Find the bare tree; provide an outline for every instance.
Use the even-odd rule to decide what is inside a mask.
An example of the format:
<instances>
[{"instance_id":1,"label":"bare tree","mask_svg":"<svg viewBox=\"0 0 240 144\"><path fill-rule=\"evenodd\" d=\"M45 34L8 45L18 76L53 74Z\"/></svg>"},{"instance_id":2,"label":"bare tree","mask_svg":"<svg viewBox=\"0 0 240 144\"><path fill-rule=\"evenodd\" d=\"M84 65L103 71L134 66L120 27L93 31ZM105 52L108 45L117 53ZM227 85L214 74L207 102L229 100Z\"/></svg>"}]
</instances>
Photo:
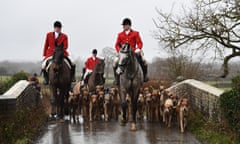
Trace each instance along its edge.
<instances>
[{"instance_id":1,"label":"bare tree","mask_svg":"<svg viewBox=\"0 0 240 144\"><path fill-rule=\"evenodd\" d=\"M116 54L115 49L110 47L106 47L102 49L101 56L103 56L105 59L105 68L106 78L109 79L110 72L112 71L113 60Z\"/></svg>"},{"instance_id":2,"label":"bare tree","mask_svg":"<svg viewBox=\"0 0 240 144\"><path fill-rule=\"evenodd\" d=\"M194 61L195 53L190 53L186 51L178 49L173 49L168 51L167 52L169 56L169 57L165 59L158 58L154 58L149 66L149 71L151 78L166 79L166 80L175 81L179 76L183 77L187 79L196 79L200 80L203 79L206 74L205 71L209 69L207 68L202 69L204 65L202 61L202 58L196 58L198 59Z\"/></svg>"},{"instance_id":3,"label":"bare tree","mask_svg":"<svg viewBox=\"0 0 240 144\"><path fill-rule=\"evenodd\" d=\"M228 64L229 60L236 56L240 56L240 44L239 46L240 38L240 6L239 8L240 2L239 0L194 0L194 7L189 10L183 9L183 14L182 16L164 13L157 9L159 16L154 22L158 30L154 35L157 40L164 45L166 49L186 48L190 49L194 47L194 50L205 52L211 50L215 52L215 56L223 58L223 66L224 72L222 77L226 77L228 74ZM226 56L226 51L230 52Z\"/></svg>"},{"instance_id":4,"label":"bare tree","mask_svg":"<svg viewBox=\"0 0 240 144\"><path fill-rule=\"evenodd\" d=\"M167 65L166 59L161 58L157 57L154 57L152 60L152 62L148 64L148 74L150 79L155 80L169 80L168 73L167 74L168 67L168 63Z\"/></svg>"}]
</instances>

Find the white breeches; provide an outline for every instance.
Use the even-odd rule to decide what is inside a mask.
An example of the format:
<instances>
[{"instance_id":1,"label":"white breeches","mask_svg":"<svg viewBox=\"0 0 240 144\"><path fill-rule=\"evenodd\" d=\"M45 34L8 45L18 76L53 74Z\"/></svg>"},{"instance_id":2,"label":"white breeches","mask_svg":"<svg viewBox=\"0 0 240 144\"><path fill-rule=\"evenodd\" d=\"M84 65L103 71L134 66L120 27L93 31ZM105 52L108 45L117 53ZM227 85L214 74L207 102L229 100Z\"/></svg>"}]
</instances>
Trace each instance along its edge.
<instances>
[{"instance_id":1,"label":"white breeches","mask_svg":"<svg viewBox=\"0 0 240 144\"><path fill-rule=\"evenodd\" d=\"M46 65L48 60L53 58L52 57L52 56L49 57L43 60L42 65L42 69L46 69Z\"/></svg>"}]
</instances>

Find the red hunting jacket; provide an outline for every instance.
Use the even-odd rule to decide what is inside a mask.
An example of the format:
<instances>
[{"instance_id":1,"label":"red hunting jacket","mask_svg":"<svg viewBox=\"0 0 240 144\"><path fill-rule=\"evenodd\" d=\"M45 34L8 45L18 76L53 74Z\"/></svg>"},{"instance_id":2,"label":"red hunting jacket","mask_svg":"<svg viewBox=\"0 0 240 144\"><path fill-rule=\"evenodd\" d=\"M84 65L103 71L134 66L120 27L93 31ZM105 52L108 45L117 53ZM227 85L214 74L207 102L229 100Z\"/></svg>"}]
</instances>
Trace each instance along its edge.
<instances>
[{"instance_id":1,"label":"red hunting jacket","mask_svg":"<svg viewBox=\"0 0 240 144\"><path fill-rule=\"evenodd\" d=\"M93 57L89 57L85 63L85 68L88 69L93 70L96 64L98 63L99 59L96 57L94 61Z\"/></svg>"},{"instance_id":2,"label":"red hunting jacket","mask_svg":"<svg viewBox=\"0 0 240 144\"><path fill-rule=\"evenodd\" d=\"M142 49L143 45L143 44L138 31L130 30L129 34L127 35L125 32L125 31L119 33L117 39L115 46L117 52L119 52L120 49L123 44L128 43L129 43L133 51L135 51L138 47L138 49Z\"/></svg>"},{"instance_id":3,"label":"red hunting jacket","mask_svg":"<svg viewBox=\"0 0 240 144\"><path fill-rule=\"evenodd\" d=\"M50 32L48 33L47 33L45 42L44 47L43 55L46 59L47 58L53 55L55 46L55 37L54 32ZM68 39L66 34L62 33L61 32L56 40L57 45L59 45L63 44L64 48L64 55L65 57L69 56L68 51L67 53L68 43Z\"/></svg>"}]
</instances>

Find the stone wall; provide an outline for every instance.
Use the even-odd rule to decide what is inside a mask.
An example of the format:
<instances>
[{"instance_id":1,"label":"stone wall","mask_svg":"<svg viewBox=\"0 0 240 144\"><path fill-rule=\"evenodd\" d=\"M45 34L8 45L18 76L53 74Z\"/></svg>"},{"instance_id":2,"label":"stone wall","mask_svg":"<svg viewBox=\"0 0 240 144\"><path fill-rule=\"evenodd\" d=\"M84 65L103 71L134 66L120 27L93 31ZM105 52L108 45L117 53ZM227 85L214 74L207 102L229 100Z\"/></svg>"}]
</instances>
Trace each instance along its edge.
<instances>
[{"instance_id":1,"label":"stone wall","mask_svg":"<svg viewBox=\"0 0 240 144\"><path fill-rule=\"evenodd\" d=\"M190 103L190 106L195 109L196 108L199 110L206 119L217 120L221 119L220 118L219 101L219 97L224 91L204 83L193 79L188 79L170 87L169 89L175 93L179 96L185 96L189 99Z\"/></svg>"},{"instance_id":2,"label":"stone wall","mask_svg":"<svg viewBox=\"0 0 240 144\"><path fill-rule=\"evenodd\" d=\"M5 93L2 95L0 95L0 114L3 115L7 116L8 115L13 115L16 111L21 110L23 110L27 108L31 108L38 105L40 101L40 93L35 88L32 84L25 80L22 80L18 82Z\"/></svg>"}]
</instances>

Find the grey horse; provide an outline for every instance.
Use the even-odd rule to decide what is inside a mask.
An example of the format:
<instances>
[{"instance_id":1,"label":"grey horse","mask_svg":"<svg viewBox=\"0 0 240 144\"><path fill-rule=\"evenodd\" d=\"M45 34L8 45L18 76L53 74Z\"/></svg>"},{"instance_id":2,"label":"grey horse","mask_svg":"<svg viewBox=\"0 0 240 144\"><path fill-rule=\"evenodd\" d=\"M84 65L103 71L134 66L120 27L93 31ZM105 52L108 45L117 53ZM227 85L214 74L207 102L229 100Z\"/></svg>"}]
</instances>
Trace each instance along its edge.
<instances>
[{"instance_id":1,"label":"grey horse","mask_svg":"<svg viewBox=\"0 0 240 144\"><path fill-rule=\"evenodd\" d=\"M140 65L138 62L134 52L133 53L132 49L129 44L124 44L121 48L119 54L119 60L118 65L117 72L120 76L120 83L119 87L121 99L122 107L122 116L121 125L125 125L127 121L126 118L126 110L127 106L126 97L127 93L131 98L132 106L132 111L133 119L130 130L135 131L137 130L136 125L136 120L137 102L140 91L140 89L143 83L143 73Z\"/></svg>"}]
</instances>

